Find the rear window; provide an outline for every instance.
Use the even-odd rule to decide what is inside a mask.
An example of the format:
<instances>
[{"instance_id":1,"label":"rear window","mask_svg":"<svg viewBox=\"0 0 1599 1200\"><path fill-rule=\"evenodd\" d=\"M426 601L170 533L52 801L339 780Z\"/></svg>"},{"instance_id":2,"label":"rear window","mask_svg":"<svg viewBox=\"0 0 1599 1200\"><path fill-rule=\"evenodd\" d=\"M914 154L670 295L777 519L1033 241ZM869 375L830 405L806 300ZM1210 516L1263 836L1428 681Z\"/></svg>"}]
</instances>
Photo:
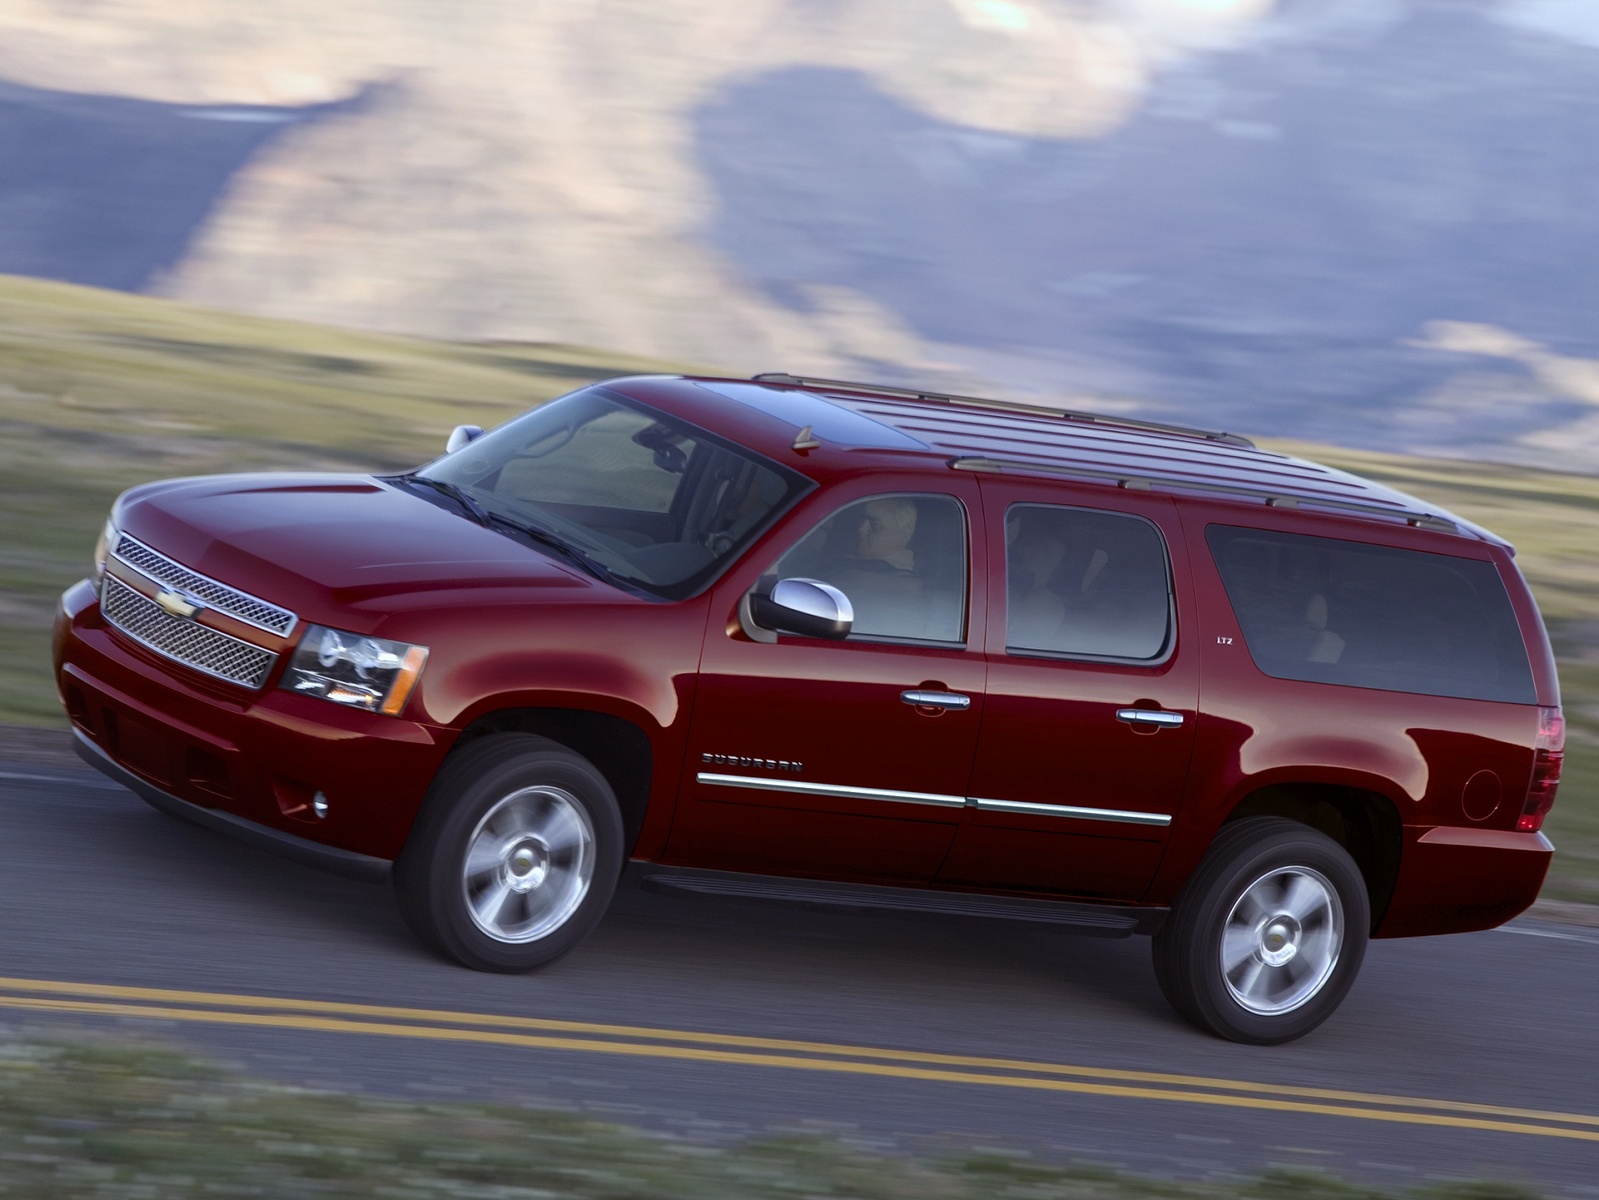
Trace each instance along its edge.
<instances>
[{"instance_id":1,"label":"rear window","mask_svg":"<svg viewBox=\"0 0 1599 1200\"><path fill-rule=\"evenodd\" d=\"M1536 698L1526 651L1508 595L1493 563L1328 538L1210 525L1207 537L1254 663L1273 677L1443 696L1532 704Z\"/></svg>"}]
</instances>

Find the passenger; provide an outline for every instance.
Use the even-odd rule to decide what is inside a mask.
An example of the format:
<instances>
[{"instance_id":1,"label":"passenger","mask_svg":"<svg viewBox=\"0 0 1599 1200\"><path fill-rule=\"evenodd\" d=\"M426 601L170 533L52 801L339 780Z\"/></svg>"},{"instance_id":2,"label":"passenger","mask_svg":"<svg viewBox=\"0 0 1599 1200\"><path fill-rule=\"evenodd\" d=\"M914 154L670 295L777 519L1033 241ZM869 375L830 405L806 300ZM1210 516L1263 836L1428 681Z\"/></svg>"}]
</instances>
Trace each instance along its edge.
<instances>
[{"instance_id":1,"label":"passenger","mask_svg":"<svg viewBox=\"0 0 1599 1200\"><path fill-rule=\"evenodd\" d=\"M1035 529L1020 533L1019 523L1012 523L1013 534L1008 548L1007 601L1008 625L1007 644L1023 648L1052 650L1065 648L1058 644L1061 624L1066 612L1065 603L1050 585L1065 556L1065 543L1056 535Z\"/></svg>"}]
</instances>

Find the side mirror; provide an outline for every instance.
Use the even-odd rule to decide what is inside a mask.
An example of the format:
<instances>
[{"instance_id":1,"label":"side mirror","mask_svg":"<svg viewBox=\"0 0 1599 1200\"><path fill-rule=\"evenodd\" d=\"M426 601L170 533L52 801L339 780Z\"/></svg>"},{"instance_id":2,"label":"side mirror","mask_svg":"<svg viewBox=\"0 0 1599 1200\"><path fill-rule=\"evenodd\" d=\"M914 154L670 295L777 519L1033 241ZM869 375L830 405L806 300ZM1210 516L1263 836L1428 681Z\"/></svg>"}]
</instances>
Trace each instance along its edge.
<instances>
[{"instance_id":1,"label":"side mirror","mask_svg":"<svg viewBox=\"0 0 1599 1200\"><path fill-rule=\"evenodd\" d=\"M832 585L810 578L784 578L773 583L763 580L749 595L749 614L757 626L768 630L831 640L843 640L849 636L854 618L852 605L844 593Z\"/></svg>"},{"instance_id":2,"label":"side mirror","mask_svg":"<svg viewBox=\"0 0 1599 1200\"><path fill-rule=\"evenodd\" d=\"M458 425L450 434L446 444L446 453L453 453L461 449L483 434L483 427L472 425Z\"/></svg>"}]
</instances>

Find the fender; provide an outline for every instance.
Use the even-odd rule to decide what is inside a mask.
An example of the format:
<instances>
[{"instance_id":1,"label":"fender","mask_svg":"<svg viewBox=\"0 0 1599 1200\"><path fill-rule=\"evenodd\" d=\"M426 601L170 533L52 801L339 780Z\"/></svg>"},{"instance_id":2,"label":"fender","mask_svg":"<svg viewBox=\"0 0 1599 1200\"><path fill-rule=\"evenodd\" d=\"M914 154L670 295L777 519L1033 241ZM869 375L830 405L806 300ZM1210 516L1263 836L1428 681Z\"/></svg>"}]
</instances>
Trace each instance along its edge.
<instances>
[{"instance_id":1,"label":"fender","mask_svg":"<svg viewBox=\"0 0 1599 1200\"><path fill-rule=\"evenodd\" d=\"M1264 788L1285 784L1352 788L1380 795L1393 806L1403 823L1415 820L1433 774L1422 746L1405 730L1386 723L1363 731L1368 737L1333 736L1299 727L1278 732L1202 716L1185 794L1165 853L1144 901L1168 904L1201 860L1221 826L1247 797Z\"/></svg>"}]
</instances>

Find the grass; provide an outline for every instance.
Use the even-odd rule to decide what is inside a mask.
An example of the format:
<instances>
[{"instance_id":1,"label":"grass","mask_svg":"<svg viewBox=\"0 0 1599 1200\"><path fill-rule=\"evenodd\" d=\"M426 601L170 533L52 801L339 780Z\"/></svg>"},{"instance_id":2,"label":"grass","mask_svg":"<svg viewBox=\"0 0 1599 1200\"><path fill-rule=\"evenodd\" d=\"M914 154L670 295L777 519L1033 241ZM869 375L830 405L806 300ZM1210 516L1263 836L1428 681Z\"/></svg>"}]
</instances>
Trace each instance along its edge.
<instances>
[{"instance_id":1,"label":"grass","mask_svg":"<svg viewBox=\"0 0 1599 1200\"><path fill-rule=\"evenodd\" d=\"M252 1196L269 1198L492 1197L501 1200L791 1200L839 1196L862 1200L1449 1200L1532 1200L1538 1193L1517 1185L1476 1182L1444 1183L1409 1191L1365 1187L1312 1171L1278 1170L1254 1178L1193 1182L1157 1180L1086 1165L1051 1165L1014 1152L990 1151L938 1158L893 1157L835 1139L797 1136L719 1145L633 1131L566 1113L481 1105L398 1102L264 1084L159 1046L128 1041L69 1045L14 1038L0 1039L0 1196L71 1198Z\"/></svg>"},{"instance_id":2,"label":"grass","mask_svg":"<svg viewBox=\"0 0 1599 1200\"><path fill-rule=\"evenodd\" d=\"M576 348L544 345L471 345L372 335L242 316L85 288L0 276L0 723L63 724L48 669L48 626L55 597L86 572L94 539L112 499L128 485L174 475L280 468L396 469L432 458L456 423L490 425L563 391L598 378L672 366ZM1548 622L1559 655L1569 728L1566 776L1548 827L1560 850L1546 895L1599 902L1599 477L1285 444L1282 448L1392 484L1457 512L1512 539Z\"/></svg>"},{"instance_id":3,"label":"grass","mask_svg":"<svg viewBox=\"0 0 1599 1200\"><path fill-rule=\"evenodd\" d=\"M288 322L263 320L91 289L0 276L0 723L59 724L61 717L48 670L48 628L54 601L64 587L85 575L94 540L114 496L135 483L177 475L283 468L389 470L416 465L437 455L455 424L493 425L554 395L599 378L674 368L666 364L562 346L457 344L362 334Z\"/></svg>"}]
</instances>

